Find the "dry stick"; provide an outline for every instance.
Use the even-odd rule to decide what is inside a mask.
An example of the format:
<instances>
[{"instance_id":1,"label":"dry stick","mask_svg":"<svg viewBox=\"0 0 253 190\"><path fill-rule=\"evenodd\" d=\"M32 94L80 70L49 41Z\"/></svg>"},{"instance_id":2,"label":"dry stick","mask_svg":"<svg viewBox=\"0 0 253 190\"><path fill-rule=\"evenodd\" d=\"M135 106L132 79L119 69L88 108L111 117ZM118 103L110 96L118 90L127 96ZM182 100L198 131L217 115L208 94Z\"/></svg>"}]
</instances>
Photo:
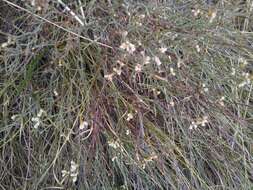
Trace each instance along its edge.
<instances>
[{"instance_id":1,"label":"dry stick","mask_svg":"<svg viewBox=\"0 0 253 190\"><path fill-rule=\"evenodd\" d=\"M140 146L143 150L145 148L144 145L144 139L145 135L143 122L143 118L142 113L138 112L139 122L139 138L138 136L139 140Z\"/></svg>"},{"instance_id":2,"label":"dry stick","mask_svg":"<svg viewBox=\"0 0 253 190\"><path fill-rule=\"evenodd\" d=\"M63 6L65 10L69 12L76 20L78 22L83 26L84 26L84 24L82 20L78 17L76 13L75 13L70 9L68 5L67 5L61 0L57 0L57 2Z\"/></svg>"},{"instance_id":3,"label":"dry stick","mask_svg":"<svg viewBox=\"0 0 253 190\"><path fill-rule=\"evenodd\" d=\"M78 0L79 6L80 6L81 14L84 20L85 20L85 16L82 4L80 0Z\"/></svg>"},{"instance_id":4,"label":"dry stick","mask_svg":"<svg viewBox=\"0 0 253 190\"><path fill-rule=\"evenodd\" d=\"M22 10L40 19L57 27L63 30L64 31L74 35L81 38L82 39L83 39L90 42L95 43L101 46L113 49L113 47L103 43L96 41L98 40L93 40L80 35L68 29L61 26L46 19L36 14L35 14L28 10L7 0L3 0L3 1L12 6Z\"/></svg>"},{"instance_id":5,"label":"dry stick","mask_svg":"<svg viewBox=\"0 0 253 190\"><path fill-rule=\"evenodd\" d=\"M253 0L252 2L248 1L250 2L246 2L248 6L249 3L249 12L248 10L247 15L244 22L244 27L243 31L245 31L246 28L249 23L249 19L252 11L253 9Z\"/></svg>"}]
</instances>

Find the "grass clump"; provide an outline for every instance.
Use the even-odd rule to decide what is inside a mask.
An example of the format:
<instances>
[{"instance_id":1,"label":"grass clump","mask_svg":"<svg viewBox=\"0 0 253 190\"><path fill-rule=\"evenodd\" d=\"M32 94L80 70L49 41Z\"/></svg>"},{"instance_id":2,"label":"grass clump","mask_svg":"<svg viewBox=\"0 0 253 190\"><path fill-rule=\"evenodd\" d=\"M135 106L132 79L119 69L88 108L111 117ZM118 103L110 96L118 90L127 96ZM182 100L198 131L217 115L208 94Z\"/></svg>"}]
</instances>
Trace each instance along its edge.
<instances>
[{"instance_id":1,"label":"grass clump","mask_svg":"<svg viewBox=\"0 0 253 190\"><path fill-rule=\"evenodd\" d=\"M253 5L251 1L169 1L94 1L90 0L68 1L14 1L2 0L0 4L0 40L1 44L0 57L0 177L0 189L166 189L253 189L253 146L253 107L252 100L253 60L252 9Z\"/></svg>"}]
</instances>

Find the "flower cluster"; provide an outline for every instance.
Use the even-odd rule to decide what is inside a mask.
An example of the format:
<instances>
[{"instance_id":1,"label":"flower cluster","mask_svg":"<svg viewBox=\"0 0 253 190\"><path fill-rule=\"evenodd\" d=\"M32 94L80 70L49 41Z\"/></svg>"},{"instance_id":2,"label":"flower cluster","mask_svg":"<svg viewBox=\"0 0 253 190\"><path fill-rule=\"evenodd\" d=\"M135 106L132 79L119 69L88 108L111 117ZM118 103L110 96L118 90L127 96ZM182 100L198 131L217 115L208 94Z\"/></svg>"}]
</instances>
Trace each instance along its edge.
<instances>
[{"instance_id":1,"label":"flower cluster","mask_svg":"<svg viewBox=\"0 0 253 190\"><path fill-rule=\"evenodd\" d=\"M68 170L64 170L60 171L62 172L62 177L64 178L68 176L70 176L72 180L73 184L74 183L77 181L78 173L79 173L78 170L78 166L79 168L78 164L77 164L73 161L71 161L71 164L69 172Z\"/></svg>"},{"instance_id":2,"label":"flower cluster","mask_svg":"<svg viewBox=\"0 0 253 190\"><path fill-rule=\"evenodd\" d=\"M133 119L133 114L132 113L128 113L127 115L127 119L125 120L129 121Z\"/></svg>"},{"instance_id":3,"label":"flower cluster","mask_svg":"<svg viewBox=\"0 0 253 190\"><path fill-rule=\"evenodd\" d=\"M38 128L41 122L41 118L44 113L47 113L42 109L40 109L39 112L38 112L36 117L32 117L32 119L31 119L34 124L34 126L33 126L36 130Z\"/></svg>"},{"instance_id":4,"label":"flower cluster","mask_svg":"<svg viewBox=\"0 0 253 190\"><path fill-rule=\"evenodd\" d=\"M206 116L202 117L204 118L200 118L195 121L192 121L192 122L189 128L190 130L195 129L199 126L200 126L204 127L208 122L208 117Z\"/></svg>"},{"instance_id":5,"label":"flower cluster","mask_svg":"<svg viewBox=\"0 0 253 190\"><path fill-rule=\"evenodd\" d=\"M194 16L195 17L199 16L198 15L202 13L200 9L195 10L194 8L192 11L192 12Z\"/></svg>"},{"instance_id":6,"label":"flower cluster","mask_svg":"<svg viewBox=\"0 0 253 190\"><path fill-rule=\"evenodd\" d=\"M241 88L247 85L250 85L251 81L251 77L249 73L247 72L243 72L242 75L244 78L242 82L237 86L240 88Z\"/></svg>"},{"instance_id":7,"label":"flower cluster","mask_svg":"<svg viewBox=\"0 0 253 190\"><path fill-rule=\"evenodd\" d=\"M243 65L241 66L243 67L245 66L248 65L248 61L244 58L243 57L239 57L238 62Z\"/></svg>"},{"instance_id":8,"label":"flower cluster","mask_svg":"<svg viewBox=\"0 0 253 190\"><path fill-rule=\"evenodd\" d=\"M223 95L218 101L218 102L221 106L225 106L224 102L225 98Z\"/></svg>"},{"instance_id":9,"label":"flower cluster","mask_svg":"<svg viewBox=\"0 0 253 190\"><path fill-rule=\"evenodd\" d=\"M116 73L112 73L104 75L104 78L111 82L112 82L113 78L113 77L115 74Z\"/></svg>"},{"instance_id":10,"label":"flower cluster","mask_svg":"<svg viewBox=\"0 0 253 190\"><path fill-rule=\"evenodd\" d=\"M54 96L57 97L59 96L59 94L55 88L53 91Z\"/></svg>"},{"instance_id":11,"label":"flower cluster","mask_svg":"<svg viewBox=\"0 0 253 190\"><path fill-rule=\"evenodd\" d=\"M196 47L196 51L199 53L201 50L199 45L198 44L194 47Z\"/></svg>"},{"instance_id":12,"label":"flower cluster","mask_svg":"<svg viewBox=\"0 0 253 190\"><path fill-rule=\"evenodd\" d=\"M208 88L204 82L202 85L202 92L201 90L202 93L207 92L208 92L209 89Z\"/></svg>"},{"instance_id":13,"label":"flower cluster","mask_svg":"<svg viewBox=\"0 0 253 190\"><path fill-rule=\"evenodd\" d=\"M42 10L42 7L38 5L36 5L36 0L31 0L30 2L31 6L36 7L36 8L38 11Z\"/></svg>"},{"instance_id":14,"label":"flower cluster","mask_svg":"<svg viewBox=\"0 0 253 190\"><path fill-rule=\"evenodd\" d=\"M135 71L137 72L141 72L142 70L142 65L141 64L137 64L135 67Z\"/></svg>"},{"instance_id":15,"label":"flower cluster","mask_svg":"<svg viewBox=\"0 0 253 190\"><path fill-rule=\"evenodd\" d=\"M161 94L161 91L156 89L157 88L152 88L153 93L157 96Z\"/></svg>"},{"instance_id":16,"label":"flower cluster","mask_svg":"<svg viewBox=\"0 0 253 190\"><path fill-rule=\"evenodd\" d=\"M120 47L121 49L125 50L131 54L133 54L133 53L136 49L135 45L130 42L127 40L121 44Z\"/></svg>"},{"instance_id":17,"label":"flower cluster","mask_svg":"<svg viewBox=\"0 0 253 190\"><path fill-rule=\"evenodd\" d=\"M113 148L116 149L120 147L120 145L118 141L108 141L108 145Z\"/></svg>"},{"instance_id":18,"label":"flower cluster","mask_svg":"<svg viewBox=\"0 0 253 190\"><path fill-rule=\"evenodd\" d=\"M119 66L118 67L114 67L113 70L113 72L109 74L107 74L103 77L106 79L107 79L107 80L112 82L113 78L115 74L119 76L121 75L122 71L122 67L126 66L125 65L122 61L118 60L117 63Z\"/></svg>"},{"instance_id":19,"label":"flower cluster","mask_svg":"<svg viewBox=\"0 0 253 190\"><path fill-rule=\"evenodd\" d=\"M112 140L108 141L108 145L114 149L117 150L121 150L119 151L123 153L124 152L124 148L121 143L119 139L117 140Z\"/></svg>"}]
</instances>

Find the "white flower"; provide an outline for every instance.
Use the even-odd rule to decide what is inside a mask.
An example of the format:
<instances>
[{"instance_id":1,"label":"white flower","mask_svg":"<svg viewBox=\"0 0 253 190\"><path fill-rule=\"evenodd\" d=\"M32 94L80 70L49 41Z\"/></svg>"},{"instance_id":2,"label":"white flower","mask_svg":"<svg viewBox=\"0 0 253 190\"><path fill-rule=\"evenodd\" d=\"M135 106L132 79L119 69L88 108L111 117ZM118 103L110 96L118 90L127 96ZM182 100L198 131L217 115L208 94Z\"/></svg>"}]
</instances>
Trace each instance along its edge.
<instances>
[{"instance_id":1,"label":"white flower","mask_svg":"<svg viewBox=\"0 0 253 190\"><path fill-rule=\"evenodd\" d=\"M116 74L120 76L122 72L121 68L117 69L118 68L113 68L113 70Z\"/></svg>"},{"instance_id":2,"label":"white flower","mask_svg":"<svg viewBox=\"0 0 253 190\"><path fill-rule=\"evenodd\" d=\"M172 108L175 104L173 100L172 99L169 103L171 107L172 105Z\"/></svg>"},{"instance_id":3,"label":"white flower","mask_svg":"<svg viewBox=\"0 0 253 190\"><path fill-rule=\"evenodd\" d=\"M126 131L126 135L129 135L130 134L130 130L127 129Z\"/></svg>"},{"instance_id":4,"label":"white flower","mask_svg":"<svg viewBox=\"0 0 253 190\"><path fill-rule=\"evenodd\" d=\"M199 53L201 50L198 44L197 43L196 48L197 52Z\"/></svg>"},{"instance_id":5,"label":"white flower","mask_svg":"<svg viewBox=\"0 0 253 190\"><path fill-rule=\"evenodd\" d=\"M139 46L142 46L142 44L141 40L138 40L137 43Z\"/></svg>"},{"instance_id":6,"label":"white flower","mask_svg":"<svg viewBox=\"0 0 253 190\"><path fill-rule=\"evenodd\" d=\"M11 118L13 121L17 119L16 118L19 116L17 115L12 115Z\"/></svg>"},{"instance_id":7,"label":"white flower","mask_svg":"<svg viewBox=\"0 0 253 190\"><path fill-rule=\"evenodd\" d=\"M160 66L162 64L159 58L160 57L155 56L154 59L154 60L156 64L156 65Z\"/></svg>"},{"instance_id":8,"label":"white flower","mask_svg":"<svg viewBox=\"0 0 253 190\"><path fill-rule=\"evenodd\" d=\"M77 181L77 177L79 172L78 171L78 166L79 168L78 164L77 164L73 161L71 161L70 171L64 170L61 171L62 175L63 178L67 176L70 176L72 178L72 182L75 183Z\"/></svg>"},{"instance_id":9,"label":"white flower","mask_svg":"<svg viewBox=\"0 0 253 190\"><path fill-rule=\"evenodd\" d=\"M31 0L31 5L34 6L35 6L35 0Z\"/></svg>"},{"instance_id":10,"label":"white flower","mask_svg":"<svg viewBox=\"0 0 253 190\"><path fill-rule=\"evenodd\" d=\"M236 73L236 72L235 68L232 68L231 76L232 75L233 77Z\"/></svg>"},{"instance_id":11,"label":"white flower","mask_svg":"<svg viewBox=\"0 0 253 190\"><path fill-rule=\"evenodd\" d=\"M159 50L161 53L165 53L167 50L168 49L164 47L160 47L162 48L159 48Z\"/></svg>"},{"instance_id":12,"label":"white flower","mask_svg":"<svg viewBox=\"0 0 253 190\"><path fill-rule=\"evenodd\" d=\"M41 114L47 113L42 109L41 108L37 114L37 117L41 117L43 115Z\"/></svg>"},{"instance_id":13,"label":"white flower","mask_svg":"<svg viewBox=\"0 0 253 190\"><path fill-rule=\"evenodd\" d=\"M245 86L250 84L250 80L246 80L242 82L237 86L240 88L241 88Z\"/></svg>"},{"instance_id":14,"label":"white flower","mask_svg":"<svg viewBox=\"0 0 253 190\"><path fill-rule=\"evenodd\" d=\"M72 172L76 172L77 168L78 168L78 164L76 164L72 159L71 164L70 172L71 171Z\"/></svg>"},{"instance_id":15,"label":"white flower","mask_svg":"<svg viewBox=\"0 0 253 190\"><path fill-rule=\"evenodd\" d=\"M141 64L137 64L135 67L135 71L137 72L141 72L142 70L142 65Z\"/></svg>"},{"instance_id":16,"label":"white flower","mask_svg":"<svg viewBox=\"0 0 253 190\"><path fill-rule=\"evenodd\" d=\"M237 86L240 88L246 86L244 85L249 85L251 83L250 74L246 72L243 72L242 75L244 78L244 80Z\"/></svg>"},{"instance_id":17,"label":"white flower","mask_svg":"<svg viewBox=\"0 0 253 190\"><path fill-rule=\"evenodd\" d=\"M59 95L57 91L56 90L55 88L53 91L53 92L56 97Z\"/></svg>"},{"instance_id":18,"label":"white flower","mask_svg":"<svg viewBox=\"0 0 253 190\"><path fill-rule=\"evenodd\" d=\"M125 50L128 48L128 41L124 42L120 45L121 50L122 49Z\"/></svg>"},{"instance_id":19,"label":"white flower","mask_svg":"<svg viewBox=\"0 0 253 190\"><path fill-rule=\"evenodd\" d=\"M220 101L224 101L225 99L225 97L223 95L220 99Z\"/></svg>"},{"instance_id":20,"label":"white flower","mask_svg":"<svg viewBox=\"0 0 253 190\"><path fill-rule=\"evenodd\" d=\"M139 15L140 18L144 19L145 18L145 14L143 14Z\"/></svg>"},{"instance_id":21,"label":"white flower","mask_svg":"<svg viewBox=\"0 0 253 190\"><path fill-rule=\"evenodd\" d=\"M129 120L133 119L133 114L132 113L128 113L127 116L127 121L131 121Z\"/></svg>"},{"instance_id":22,"label":"white flower","mask_svg":"<svg viewBox=\"0 0 253 190\"><path fill-rule=\"evenodd\" d=\"M70 175L72 178L73 183L75 183L77 181L78 171L78 166L79 168L78 164L77 164L73 161L71 161L70 174Z\"/></svg>"},{"instance_id":23,"label":"white flower","mask_svg":"<svg viewBox=\"0 0 253 190\"><path fill-rule=\"evenodd\" d=\"M152 92L153 91L155 95L158 95L162 92L158 90L157 90L154 88L152 88Z\"/></svg>"},{"instance_id":24,"label":"white flower","mask_svg":"<svg viewBox=\"0 0 253 190\"><path fill-rule=\"evenodd\" d=\"M120 66L121 67L125 66L125 65L122 61L118 60L117 61L117 62Z\"/></svg>"},{"instance_id":25,"label":"white flower","mask_svg":"<svg viewBox=\"0 0 253 190\"><path fill-rule=\"evenodd\" d=\"M192 121L192 122L189 128L190 130L195 129L199 126L200 126L204 127L208 122L208 116L203 116L203 118L200 118L195 121Z\"/></svg>"},{"instance_id":26,"label":"white flower","mask_svg":"<svg viewBox=\"0 0 253 190\"><path fill-rule=\"evenodd\" d=\"M40 7L39 5L37 8L37 11L41 11L42 9L41 5Z\"/></svg>"},{"instance_id":27,"label":"white flower","mask_svg":"<svg viewBox=\"0 0 253 190\"><path fill-rule=\"evenodd\" d=\"M218 103L222 106L226 105L224 103L225 97L223 96L219 99Z\"/></svg>"},{"instance_id":28,"label":"white flower","mask_svg":"<svg viewBox=\"0 0 253 190\"><path fill-rule=\"evenodd\" d=\"M183 63L181 59L178 59L177 66L179 69Z\"/></svg>"},{"instance_id":29,"label":"white flower","mask_svg":"<svg viewBox=\"0 0 253 190\"><path fill-rule=\"evenodd\" d=\"M61 171L62 175L63 178L68 175L69 175L69 172L67 170L63 170Z\"/></svg>"},{"instance_id":30,"label":"white flower","mask_svg":"<svg viewBox=\"0 0 253 190\"><path fill-rule=\"evenodd\" d=\"M198 10L192 10L194 16L196 17L201 13L200 9L196 9Z\"/></svg>"},{"instance_id":31,"label":"white flower","mask_svg":"<svg viewBox=\"0 0 253 190\"><path fill-rule=\"evenodd\" d=\"M243 64L243 66L249 65L248 64L248 63L246 59L241 57L238 59L238 62Z\"/></svg>"},{"instance_id":32,"label":"white flower","mask_svg":"<svg viewBox=\"0 0 253 190\"><path fill-rule=\"evenodd\" d=\"M137 26L142 26L142 23L138 21L135 22Z\"/></svg>"},{"instance_id":33,"label":"white flower","mask_svg":"<svg viewBox=\"0 0 253 190\"><path fill-rule=\"evenodd\" d=\"M108 141L108 145L115 149L119 148L120 146L118 142L116 141Z\"/></svg>"},{"instance_id":34,"label":"white flower","mask_svg":"<svg viewBox=\"0 0 253 190\"><path fill-rule=\"evenodd\" d=\"M172 59L170 55L168 57L170 61L171 63L172 61Z\"/></svg>"},{"instance_id":35,"label":"white flower","mask_svg":"<svg viewBox=\"0 0 253 190\"><path fill-rule=\"evenodd\" d=\"M209 89L207 88L205 83L203 83L202 86L204 92L208 92Z\"/></svg>"},{"instance_id":36,"label":"white flower","mask_svg":"<svg viewBox=\"0 0 253 190\"><path fill-rule=\"evenodd\" d=\"M37 114L37 117L32 117L31 121L34 122L34 126L33 126L36 130L38 128L41 122L41 119L40 119L42 115L42 114L47 113L42 109L41 108Z\"/></svg>"},{"instance_id":37,"label":"white flower","mask_svg":"<svg viewBox=\"0 0 253 190\"><path fill-rule=\"evenodd\" d=\"M3 48L5 48L10 44L6 42L2 43L1 46Z\"/></svg>"},{"instance_id":38,"label":"white flower","mask_svg":"<svg viewBox=\"0 0 253 190\"><path fill-rule=\"evenodd\" d=\"M40 118L38 117L32 117L31 121L32 120L33 123L34 121L34 126L33 126L36 130L39 126L40 124Z\"/></svg>"},{"instance_id":39,"label":"white flower","mask_svg":"<svg viewBox=\"0 0 253 190\"><path fill-rule=\"evenodd\" d=\"M244 79L248 79L250 75L248 72L244 72L243 71L242 76L246 78Z\"/></svg>"},{"instance_id":40,"label":"white flower","mask_svg":"<svg viewBox=\"0 0 253 190\"><path fill-rule=\"evenodd\" d=\"M208 124L208 116L204 116L201 122L200 121L201 126L205 126L206 124L207 122Z\"/></svg>"},{"instance_id":41,"label":"white flower","mask_svg":"<svg viewBox=\"0 0 253 190\"><path fill-rule=\"evenodd\" d=\"M245 81L241 82L238 86L240 88L244 87L247 83L245 82L247 81Z\"/></svg>"},{"instance_id":42,"label":"white flower","mask_svg":"<svg viewBox=\"0 0 253 190\"><path fill-rule=\"evenodd\" d=\"M127 51L131 54L136 50L135 45L131 43L127 40L125 42L121 44L120 48Z\"/></svg>"},{"instance_id":43,"label":"white flower","mask_svg":"<svg viewBox=\"0 0 253 190\"><path fill-rule=\"evenodd\" d=\"M58 66L61 67L62 67L64 62L63 61L61 58L58 62Z\"/></svg>"},{"instance_id":44,"label":"white flower","mask_svg":"<svg viewBox=\"0 0 253 190\"><path fill-rule=\"evenodd\" d=\"M209 89L208 88L204 88L204 92L208 92Z\"/></svg>"},{"instance_id":45,"label":"white flower","mask_svg":"<svg viewBox=\"0 0 253 190\"><path fill-rule=\"evenodd\" d=\"M150 64L150 60L151 60L150 56L145 56L144 59L144 65Z\"/></svg>"},{"instance_id":46,"label":"white flower","mask_svg":"<svg viewBox=\"0 0 253 190\"><path fill-rule=\"evenodd\" d=\"M174 68L170 67L170 71L171 75L176 76L176 74L174 70Z\"/></svg>"},{"instance_id":47,"label":"white flower","mask_svg":"<svg viewBox=\"0 0 253 190\"><path fill-rule=\"evenodd\" d=\"M81 121L79 127L80 130L86 129L88 126L88 122L86 121Z\"/></svg>"},{"instance_id":48,"label":"white flower","mask_svg":"<svg viewBox=\"0 0 253 190\"><path fill-rule=\"evenodd\" d=\"M71 178L72 176L72 181L74 184L77 180L77 175L76 174L74 175L72 174Z\"/></svg>"},{"instance_id":49,"label":"white flower","mask_svg":"<svg viewBox=\"0 0 253 190\"><path fill-rule=\"evenodd\" d=\"M192 122L189 128L190 130L195 129L199 126L193 121Z\"/></svg>"},{"instance_id":50,"label":"white flower","mask_svg":"<svg viewBox=\"0 0 253 190\"><path fill-rule=\"evenodd\" d=\"M115 73L111 73L111 74L104 75L104 78L112 82L114 74Z\"/></svg>"}]
</instances>

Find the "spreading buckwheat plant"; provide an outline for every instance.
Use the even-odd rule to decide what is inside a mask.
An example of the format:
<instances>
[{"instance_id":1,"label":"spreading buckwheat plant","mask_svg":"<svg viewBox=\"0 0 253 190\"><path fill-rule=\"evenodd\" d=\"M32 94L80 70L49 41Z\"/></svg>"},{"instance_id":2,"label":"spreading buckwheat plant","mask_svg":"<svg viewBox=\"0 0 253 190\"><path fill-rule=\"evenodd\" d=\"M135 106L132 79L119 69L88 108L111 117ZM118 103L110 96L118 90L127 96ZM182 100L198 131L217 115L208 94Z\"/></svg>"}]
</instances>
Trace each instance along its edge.
<instances>
[{"instance_id":1,"label":"spreading buckwheat plant","mask_svg":"<svg viewBox=\"0 0 253 190\"><path fill-rule=\"evenodd\" d=\"M216 190L251 190L253 186L253 0L245 0L98 0L0 0L0 189L47 190L61 189L92 190Z\"/></svg>"}]
</instances>

